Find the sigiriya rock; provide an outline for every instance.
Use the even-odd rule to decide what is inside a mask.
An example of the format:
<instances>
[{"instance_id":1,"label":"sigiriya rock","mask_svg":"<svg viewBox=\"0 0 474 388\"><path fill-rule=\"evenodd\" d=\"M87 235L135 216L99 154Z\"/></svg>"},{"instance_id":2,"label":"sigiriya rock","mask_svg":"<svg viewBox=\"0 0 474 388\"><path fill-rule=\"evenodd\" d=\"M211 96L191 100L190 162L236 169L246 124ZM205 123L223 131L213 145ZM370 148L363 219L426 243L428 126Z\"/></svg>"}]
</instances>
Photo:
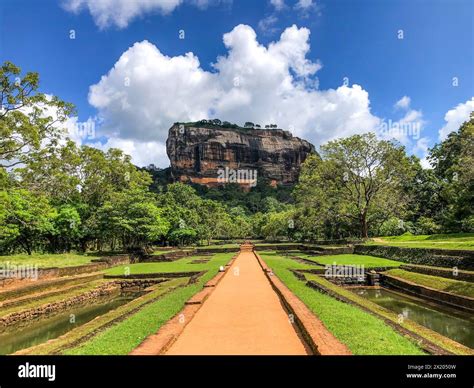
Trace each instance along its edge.
<instances>
[{"instance_id":1,"label":"sigiriya rock","mask_svg":"<svg viewBox=\"0 0 474 388\"><path fill-rule=\"evenodd\" d=\"M271 185L284 184L292 184L297 181L301 165L310 154L315 152L313 144L294 136L290 132L280 129L243 128L233 124L221 125L201 121L196 123L175 123L169 130L166 146L167 152L171 165L171 175L174 181L189 182L210 186L216 186L220 184L219 175L222 170L257 171L259 177L265 177Z\"/></svg>"}]
</instances>

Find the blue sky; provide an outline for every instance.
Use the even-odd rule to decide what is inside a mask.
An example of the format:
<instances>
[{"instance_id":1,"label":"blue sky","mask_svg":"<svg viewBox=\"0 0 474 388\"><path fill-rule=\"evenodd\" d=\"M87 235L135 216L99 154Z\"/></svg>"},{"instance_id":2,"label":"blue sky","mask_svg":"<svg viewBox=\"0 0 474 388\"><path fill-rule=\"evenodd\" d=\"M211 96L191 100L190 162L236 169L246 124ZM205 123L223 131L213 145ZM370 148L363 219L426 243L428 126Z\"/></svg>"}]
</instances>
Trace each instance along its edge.
<instances>
[{"instance_id":1,"label":"blue sky","mask_svg":"<svg viewBox=\"0 0 474 388\"><path fill-rule=\"evenodd\" d=\"M89 0L75 0L83 6L74 12L67 7L73 0L2 0L0 7L0 61L10 60L26 71L38 71L41 77L41 90L75 104L78 111L77 123L91 119L95 124L95 137L77 140L102 147L121 146L134 157L137 164L152 162L163 167L168 163L163 148L167 129L172 122L216 114L222 119L236 122L274 120L317 145L332 138L379 128L382 123L402 121L422 130L419 136L396 136L409 150L422 158L427 149L448 132L460 124L474 105L473 2L457 0L342 0L226 1L180 0L165 12L159 0L154 9L145 9L138 0L135 7L130 7L131 0L119 0L124 6L107 7L105 0L95 0L96 5L104 2L104 7L94 11ZM186 57L180 70L169 58L178 58L191 51L199 66ZM125 52L128 58L114 74L107 74ZM281 47L260 56L261 48L280 41ZM116 80L133 73L130 85L123 88ZM267 63L273 76L261 81L267 71L258 63ZM238 78L238 93L229 85L229 80ZM223 42L223 35L232 31L227 47ZM296 29L288 30L288 39L279 36L294 24ZM216 69L219 56L227 59ZM185 38L179 39L179 30L184 30ZM187 85L198 77L198 85ZM71 29L76 33L75 39L70 39ZM90 93L91 85L98 85L95 91ZM342 89L345 76L347 86ZM289 75L292 86L287 85ZM246 28L235 29L240 24Z\"/></svg>"}]
</instances>

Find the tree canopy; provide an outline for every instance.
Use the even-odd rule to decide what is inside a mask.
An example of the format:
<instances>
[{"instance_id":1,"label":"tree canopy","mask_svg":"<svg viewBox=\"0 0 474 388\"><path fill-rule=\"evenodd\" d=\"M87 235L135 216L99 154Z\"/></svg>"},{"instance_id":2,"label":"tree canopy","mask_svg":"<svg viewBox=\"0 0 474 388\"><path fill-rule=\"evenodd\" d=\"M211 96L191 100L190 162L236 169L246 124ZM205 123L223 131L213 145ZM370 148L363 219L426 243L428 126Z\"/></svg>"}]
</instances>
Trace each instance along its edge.
<instances>
[{"instance_id":1,"label":"tree canopy","mask_svg":"<svg viewBox=\"0 0 474 388\"><path fill-rule=\"evenodd\" d=\"M247 191L237 184L209 187L170 182L169 172L154 167L138 169L123 151L114 148L104 151L85 145L79 145L68 139L62 125L74 111L74 107L54 96L48 96L38 92L39 76L35 73L21 74L21 69L6 61L0 69L2 108L0 112L0 253L23 252L60 252L96 250L134 250L156 245L210 244L213 239L233 239L256 238L302 241L383 235L464 232L474 232L474 116L429 151L428 159L432 169L423 168L416 156L408 156L404 147L393 141L381 140L371 133L333 140L320 147L320 154L310 155L302 166L298 184L294 187L284 186L271 187L265 178L259 178L256 186ZM215 119L204 122L210 125L235 125ZM254 123L247 122L246 127L254 127Z\"/></svg>"}]
</instances>

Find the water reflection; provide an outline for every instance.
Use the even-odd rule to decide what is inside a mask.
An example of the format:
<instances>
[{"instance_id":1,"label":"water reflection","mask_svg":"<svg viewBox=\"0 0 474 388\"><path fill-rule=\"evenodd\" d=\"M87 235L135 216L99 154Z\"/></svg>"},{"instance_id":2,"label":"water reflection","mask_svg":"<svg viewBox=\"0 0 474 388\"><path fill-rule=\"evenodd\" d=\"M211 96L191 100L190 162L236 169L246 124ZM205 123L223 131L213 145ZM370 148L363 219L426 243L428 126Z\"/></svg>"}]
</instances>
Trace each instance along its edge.
<instances>
[{"instance_id":1,"label":"water reflection","mask_svg":"<svg viewBox=\"0 0 474 388\"><path fill-rule=\"evenodd\" d=\"M10 354L22 349L37 345L60 336L79 326L84 324L90 321L96 317L104 314L130 301L134 296L126 296L118 297L107 301L69 310L53 317L39 320L20 328L13 328L0 334L0 354Z\"/></svg>"},{"instance_id":2,"label":"water reflection","mask_svg":"<svg viewBox=\"0 0 474 388\"><path fill-rule=\"evenodd\" d=\"M443 335L469 347L474 349L474 318L471 314L439 305L436 306L421 299L403 295L384 289L374 289L358 288L351 291L370 300L379 305L399 314L399 321L407 318Z\"/></svg>"}]
</instances>

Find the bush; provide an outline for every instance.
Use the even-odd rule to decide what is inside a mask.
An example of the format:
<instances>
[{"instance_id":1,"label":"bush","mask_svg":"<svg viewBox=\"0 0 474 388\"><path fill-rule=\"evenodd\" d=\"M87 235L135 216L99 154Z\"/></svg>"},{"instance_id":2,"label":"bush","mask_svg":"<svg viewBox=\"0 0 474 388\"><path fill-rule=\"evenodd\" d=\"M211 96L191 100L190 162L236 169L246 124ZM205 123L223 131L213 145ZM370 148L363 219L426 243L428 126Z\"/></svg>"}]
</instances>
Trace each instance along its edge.
<instances>
[{"instance_id":1,"label":"bush","mask_svg":"<svg viewBox=\"0 0 474 388\"><path fill-rule=\"evenodd\" d=\"M467 218L463 220L462 219L461 227L463 232L474 232L474 216L471 216Z\"/></svg>"},{"instance_id":2,"label":"bush","mask_svg":"<svg viewBox=\"0 0 474 388\"><path fill-rule=\"evenodd\" d=\"M168 236L168 240L172 245L176 245L180 246L189 245L197 241L197 233L195 229L189 228L180 228L171 232Z\"/></svg>"},{"instance_id":3,"label":"bush","mask_svg":"<svg viewBox=\"0 0 474 388\"><path fill-rule=\"evenodd\" d=\"M422 216L418 219L417 226L417 230L419 234L435 234L440 233L442 229L440 225L439 225L431 218Z\"/></svg>"},{"instance_id":4,"label":"bush","mask_svg":"<svg viewBox=\"0 0 474 388\"><path fill-rule=\"evenodd\" d=\"M400 219L394 217L389 219L382 224L380 228L380 234L384 236L396 236L400 235L406 231L405 228L404 222Z\"/></svg>"}]
</instances>

